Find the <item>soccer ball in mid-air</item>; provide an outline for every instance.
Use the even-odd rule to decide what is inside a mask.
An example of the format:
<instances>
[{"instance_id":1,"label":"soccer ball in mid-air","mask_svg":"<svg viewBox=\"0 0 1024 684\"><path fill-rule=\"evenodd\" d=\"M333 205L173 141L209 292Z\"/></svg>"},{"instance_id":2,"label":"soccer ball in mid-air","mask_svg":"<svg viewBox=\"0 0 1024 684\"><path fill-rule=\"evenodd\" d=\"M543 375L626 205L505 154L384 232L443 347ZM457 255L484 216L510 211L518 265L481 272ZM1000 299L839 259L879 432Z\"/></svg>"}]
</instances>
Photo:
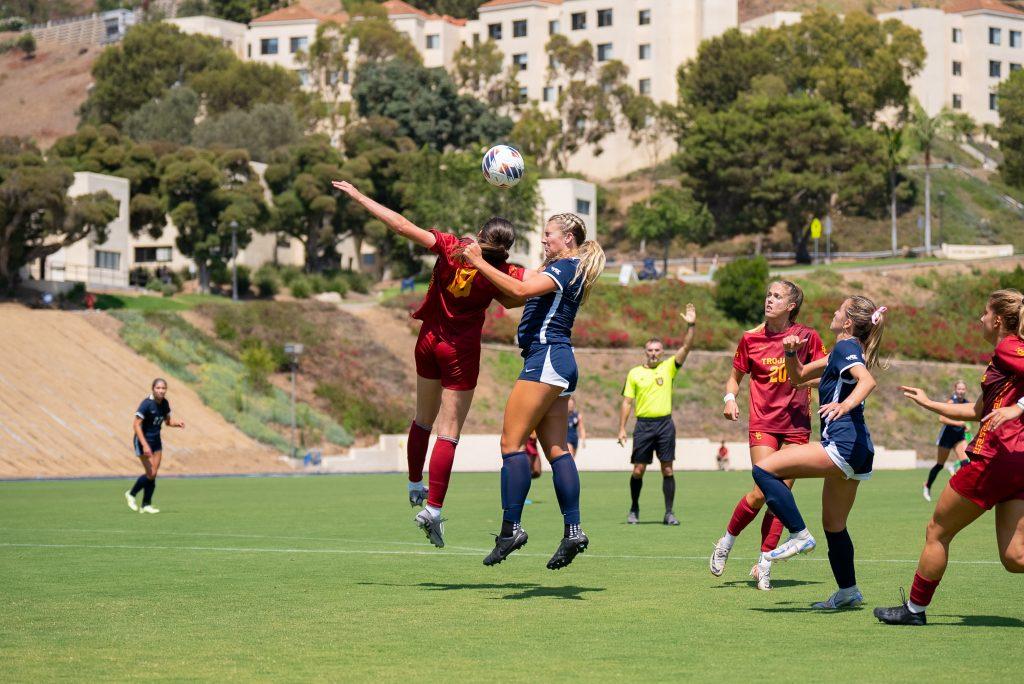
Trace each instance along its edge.
<instances>
[{"instance_id":1,"label":"soccer ball in mid-air","mask_svg":"<svg viewBox=\"0 0 1024 684\"><path fill-rule=\"evenodd\" d=\"M491 184L500 188L509 188L515 186L522 178L525 172L525 167L523 157L515 148L505 145L496 145L488 150L483 157L482 166L483 177Z\"/></svg>"}]
</instances>

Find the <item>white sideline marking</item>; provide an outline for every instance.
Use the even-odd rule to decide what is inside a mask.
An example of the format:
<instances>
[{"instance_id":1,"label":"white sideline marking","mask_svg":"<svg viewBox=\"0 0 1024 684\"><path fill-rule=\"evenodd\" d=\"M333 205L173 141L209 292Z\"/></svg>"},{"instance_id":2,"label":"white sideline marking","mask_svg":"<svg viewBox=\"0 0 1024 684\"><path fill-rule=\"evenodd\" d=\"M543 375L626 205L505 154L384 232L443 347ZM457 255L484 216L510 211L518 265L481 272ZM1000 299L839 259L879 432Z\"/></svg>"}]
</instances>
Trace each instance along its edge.
<instances>
[{"instance_id":1,"label":"white sideline marking","mask_svg":"<svg viewBox=\"0 0 1024 684\"><path fill-rule=\"evenodd\" d=\"M476 556L486 550L449 551L445 552L425 550L421 551L408 550L340 549L322 549L251 547L187 546L107 544L55 544L0 542L0 547L19 548L62 549L66 548L95 549L197 551L210 551L230 553L288 553L362 555L405 555L441 557L448 556ZM624 555L610 554L585 554L586 558L609 559L707 561L707 556ZM917 559L870 559L858 558L857 563L908 564L917 564ZM971 565L999 565L1000 561L984 560L949 560L948 564ZM547 554L517 552L516 556L539 557L546 557ZM825 558L806 558L805 560L827 562ZM754 558L737 558L737 560L754 560ZM367 539L368 543L378 543Z\"/></svg>"}]
</instances>

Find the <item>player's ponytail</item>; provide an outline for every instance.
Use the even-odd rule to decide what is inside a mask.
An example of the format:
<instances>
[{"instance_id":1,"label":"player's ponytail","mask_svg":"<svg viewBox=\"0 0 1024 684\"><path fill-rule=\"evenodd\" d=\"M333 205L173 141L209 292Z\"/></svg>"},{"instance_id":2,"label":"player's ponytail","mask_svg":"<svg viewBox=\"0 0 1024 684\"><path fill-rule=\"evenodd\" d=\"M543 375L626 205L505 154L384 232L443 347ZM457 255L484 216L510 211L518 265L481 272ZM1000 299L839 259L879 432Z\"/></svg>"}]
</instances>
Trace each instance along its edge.
<instances>
[{"instance_id":1,"label":"player's ponytail","mask_svg":"<svg viewBox=\"0 0 1024 684\"><path fill-rule=\"evenodd\" d=\"M576 272L570 283L570 287L582 280L582 289L581 304L587 301L592 288L603 271L606 259L603 250L595 240L586 240L586 227L583 219L572 213L562 213L551 216L547 223L555 223L560 226L563 232L571 234L577 247L576 256L579 262Z\"/></svg>"},{"instance_id":2,"label":"player's ponytail","mask_svg":"<svg viewBox=\"0 0 1024 684\"><path fill-rule=\"evenodd\" d=\"M1001 317L1003 332L1016 335L1024 340L1024 295L1016 289L1008 288L995 291L989 297L989 306L993 313Z\"/></svg>"},{"instance_id":3,"label":"player's ponytail","mask_svg":"<svg viewBox=\"0 0 1024 684\"><path fill-rule=\"evenodd\" d=\"M878 363L878 357L885 325L885 315L888 308L883 306L876 307L875 303L866 297L855 295L848 298L849 303L846 314L852 324L851 334L861 342L867 368L870 369Z\"/></svg>"},{"instance_id":4,"label":"player's ponytail","mask_svg":"<svg viewBox=\"0 0 1024 684\"><path fill-rule=\"evenodd\" d=\"M509 256L509 251L515 241L515 232L513 224L509 221L501 217L492 217L481 228L478 241L485 261L492 266L497 267L505 263Z\"/></svg>"}]
</instances>

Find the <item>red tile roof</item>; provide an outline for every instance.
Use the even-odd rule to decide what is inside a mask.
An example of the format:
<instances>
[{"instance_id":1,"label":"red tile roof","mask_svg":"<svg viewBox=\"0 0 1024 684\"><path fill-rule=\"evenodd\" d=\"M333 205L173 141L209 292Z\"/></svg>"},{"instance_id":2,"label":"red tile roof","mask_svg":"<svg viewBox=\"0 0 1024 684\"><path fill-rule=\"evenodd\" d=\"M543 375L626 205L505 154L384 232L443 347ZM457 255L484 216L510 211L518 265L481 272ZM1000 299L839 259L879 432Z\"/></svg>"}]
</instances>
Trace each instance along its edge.
<instances>
[{"instance_id":1,"label":"red tile roof","mask_svg":"<svg viewBox=\"0 0 1024 684\"><path fill-rule=\"evenodd\" d=\"M347 22L348 15L340 11L332 13L320 12L301 3L296 5L285 7L254 19L252 23L263 23L297 21L324 21L331 20L341 23Z\"/></svg>"},{"instance_id":2,"label":"red tile roof","mask_svg":"<svg viewBox=\"0 0 1024 684\"><path fill-rule=\"evenodd\" d=\"M531 0L491 0L485 3L480 6L480 9L487 8L518 4L533 1ZM542 3L558 5L562 4L562 0L538 0Z\"/></svg>"},{"instance_id":3,"label":"red tile roof","mask_svg":"<svg viewBox=\"0 0 1024 684\"><path fill-rule=\"evenodd\" d=\"M387 11L389 15L395 16L408 15L410 14L418 16L426 20L441 20L454 25L462 26L466 24L466 20L454 18L447 15L442 15L430 14L401 0L388 0L382 4Z\"/></svg>"},{"instance_id":4,"label":"red tile roof","mask_svg":"<svg viewBox=\"0 0 1024 684\"><path fill-rule=\"evenodd\" d=\"M962 13L987 10L997 12L1024 16L1024 11L1011 6L997 0L957 0L944 8L945 13Z\"/></svg>"}]
</instances>

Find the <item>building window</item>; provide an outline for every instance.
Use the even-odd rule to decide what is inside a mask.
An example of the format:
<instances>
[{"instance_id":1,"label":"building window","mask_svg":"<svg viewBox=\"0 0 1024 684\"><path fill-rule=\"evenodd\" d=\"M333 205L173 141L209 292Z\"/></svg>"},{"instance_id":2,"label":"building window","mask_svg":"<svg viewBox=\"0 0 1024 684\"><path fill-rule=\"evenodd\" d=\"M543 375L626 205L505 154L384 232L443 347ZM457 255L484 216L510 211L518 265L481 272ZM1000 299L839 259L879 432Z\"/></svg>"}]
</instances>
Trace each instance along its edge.
<instances>
[{"instance_id":1,"label":"building window","mask_svg":"<svg viewBox=\"0 0 1024 684\"><path fill-rule=\"evenodd\" d=\"M478 33L473 33L472 36L472 42L474 46L479 45L480 41L480 34Z\"/></svg>"},{"instance_id":2,"label":"building window","mask_svg":"<svg viewBox=\"0 0 1024 684\"><path fill-rule=\"evenodd\" d=\"M273 55L278 53L278 39L274 38L270 38L268 39L261 39L260 43L261 47L261 55Z\"/></svg>"},{"instance_id":3,"label":"building window","mask_svg":"<svg viewBox=\"0 0 1024 684\"><path fill-rule=\"evenodd\" d=\"M517 20L513 22L513 37L517 38L526 37L527 35L527 20Z\"/></svg>"},{"instance_id":4,"label":"building window","mask_svg":"<svg viewBox=\"0 0 1024 684\"><path fill-rule=\"evenodd\" d=\"M576 198L576 212L574 213L589 215L591 208L591 202L588 200Z\"/></svg>"},{"instance_id":5,"label":"building window","mask_svg":"<svg viewBox=\"0 0 1024 684\"><path fill-rule=\"evenodd\" d=\"M612 25L613 14L612 9L603 9L597 11L597 21L598 27L607 27Z\"/></svg>"},{"instance_id":6,"label":"building window","mask_svg":"<svg viewBox=\"0 0 1024 684\"><path fill-rule=\"evenodd\" d=\"M597 44L597 61L600 62L606 61L612 58L612 43Z\"/></svg>"},{"instance_id":7,"label":"building window","mask_svg":"<svg viewBox=\"0 0 1024 684\"><path fill-rule=\"evenodd\" d=\"M500 40L502 37L502 24L498 23L494 24L488 24L488 35L490 39L495 40Z\"/></svg>"},{"instance_id":8,"label":"building window","mask_svg":"<svg viewBox=\"0 0 1024 684\"><path fill-rule=\"evenodd\" d=\"M1010 63L1009 66L1009 71L1011 74L1020 70L1021 68L1021 64L1017 63Z\"/></svg>"},{"instance_id":9,"label":"building window","mask_svg":"<svg viewBox=\"0 0 1024 684\"><path fill-rule=\"evenodd\" d=\"M307 50L308 46L308 37L290 37L290 53L293 54L301 50Z\"/></svg>"},{"instance_id":10,"label":"building window","mask_svg":"<svg viewBox=\"0 0 1024 684\"><path fill-rule=\"evenodd\" d=\"M962 63L959 61L952 61L952 76L962 76Z\"/></svg>"},{"instance_id":11,"label":"building window","mask_svg":"<svg viewBox=\"0 0 1024 684\"><path fill-rule=\"evenodd\" d=\"M300 69L296 72L298 76L302 86L310 86L310 78L308 70L304 69Z\"/></svg>"},{"instance_id":12,"label":"building window","mask_svg":"<svg viewBox=\"0 0 1024 684\"><path fill-rule=\"evenodd\" d=\"M120 253L116 252L96 250L94 254L94 267L102 269L119 270L120 264Z\"/></svg>"},{"instance_id":13,"label":"building window","mask_svg":"<svg viewBox=\"0 0 1024 684\"><path fill-rule=\"evenodd\" d=\"M993 111L998 111L998 97L996 93L989 93L989 109Z\"/></svg>"},{"instance_id":14,"label":"building window","mask_svg":"<svg viewBox=\"0 0 1024 684\"><path fill-rule=\"evenodd\" d=\"M251 59L252 53L252 45L248 43L247 48L247 58Z\"/></svg>"},{"instance_id":15,"label":"building window","mask_svg":"<svg viewBox=\"0 0 1024 684\"><path fill-rule=\"evenodd\" d=\"M989 71L990 77L998 78L1001 77L1001 62L993 60L989 60Z\"/></svg>"},{"instance_id":16,"label":"building window","mask_svg":"<svg viewBox=\"0 0 1024 684\"><path fill-rule=\"evenodd\" d=\"M651 93L651 79L647 78L643 79L640 79L638 85L639 94L648 95Z\"/></svg>"},{"instance_id":17,"label":"building window","mask_svg":"<svg viewBox=\"0 0 1024 684\"><path fill-rule=\"evenodd\" d=\"M527 87L520 87L518 91L517 104L525 104L528 99L528 91Z\"/></svg>"},{"instance_id":18,"label":"building window","mask_svg":"<svg viewBox=\"0 0 1024 684\"><path fill-rule=\"evenodd\" d=\"M962 109L962 96L959 94L952 94L952 109L957 110Z\"/></svg>"},{"instance_id":19,"label":"building window","mask_svg":"<svg viewBox=\"0 0 1024 684\"><path fill-rule=\"evenodd\" d=\"M1009 44L1011 48L1020 48L1022 44L1021 37L1022 34L1021 31L1017 31L1011 30L1009 33Z\"/></svg>"},{"instance_id":20,"label":"building window","mask_svg":"<svg viewBox=\"0 0 1024 684\"><path fill-rule=\"evenodd\" d=\"M341 78L341 73L337 70L333 70L328 73L327 81L330 86L336 86Z\"/></svg>"},{"instance_id":21,"label":"building window","mask_svg":"<svg viewBox=\"0 0 1024 684\"><path fill-rule=\"evenodd\" d=\"M652 50L650 44L639 44L639 60L647 60L651 59Z\"/></svg>"},{"instance_id":22,"label":"building window","mask_svg":"<svg viewBox=\"0 0 1024 684\"><path fill-rule=\"evenodd\" d=\"M952 43L959 44L963 42L963 36L962 29L958 28L952 28Z\"/></svg>"},{"instance_id":23,"label":"building window","mask_svg":"<svg viewBox=\"0 0 1024 684\"><path fill-rule=\"evenodd\" d=\"M513 64L517 66L519 71L524 71L527 69L528 61L528 57L526 53L522 53L518 54L513 54L512 59Z\"/></svg>"},{"instance_id":24,"label":"building window","mask_svg":"<svg viewBox=\"0 0 1024 684\"><path fill-rule=\"evenodd\" d=\"M440 38L439 34L428 34L426 37L426 49L431 50L440 48Z\"/></svg>"},{"instance_id":25,"label":"building window","mask_svg":"<svg viewBox=\"0 0 1024 684\"><path fill-rule=\"evenodd\" d=\"M992 27L988 28L988 34L989 44L997 46L1001 44L1001 29Z\"/></svg>"},{"instance_id":26,"label":"building window","mask_svg":"<svg viewBox=\"0 0 1024 684\"><path fill-rule=\"evenodd\" d=\"M650 9L644 9L638 11L638 25L649 25L651 21L651 13Z\"/></svg>"},{"instance_id":27,"label":"building window","mask_svg":"<svg viewBox=\"0 0 1024 684\"><path fill-rule=\"evenodd\" d=\"M548 23L549 35L554 35L560 32L560 20L550 20Z\"/></svg>"},{"instance_id":28,"label":"building window","mask_svg":"<svg viewBox=\"0 0 1024 684\"><path fill-rule=\"evenodd\" d=\"M542 93L542 100L545 102L550 102L554 101L554 87L550 86L544 86Z\"/></svg>"},{"instance_id":29,"label":"building window","mask_svg":"<svg viewBox=\"0 0 1024 684\"><path fill-rule=\"evenodd\" d=\"M581 12L571 14L571 20L572 30L582 30L586 29L586 13Z\"/></svg>"},{"instance_id":30,"label":"building window","mask_svg":"<svg viewBox=\"0 0 1024 684\"><path fill-rule=\"evenodd\" d=\"M136 247L134 252L135 256L134 260L136 263L157 262L170 262L172 257L172 249L169 247Z\"/></svg>"}]
</instances>

